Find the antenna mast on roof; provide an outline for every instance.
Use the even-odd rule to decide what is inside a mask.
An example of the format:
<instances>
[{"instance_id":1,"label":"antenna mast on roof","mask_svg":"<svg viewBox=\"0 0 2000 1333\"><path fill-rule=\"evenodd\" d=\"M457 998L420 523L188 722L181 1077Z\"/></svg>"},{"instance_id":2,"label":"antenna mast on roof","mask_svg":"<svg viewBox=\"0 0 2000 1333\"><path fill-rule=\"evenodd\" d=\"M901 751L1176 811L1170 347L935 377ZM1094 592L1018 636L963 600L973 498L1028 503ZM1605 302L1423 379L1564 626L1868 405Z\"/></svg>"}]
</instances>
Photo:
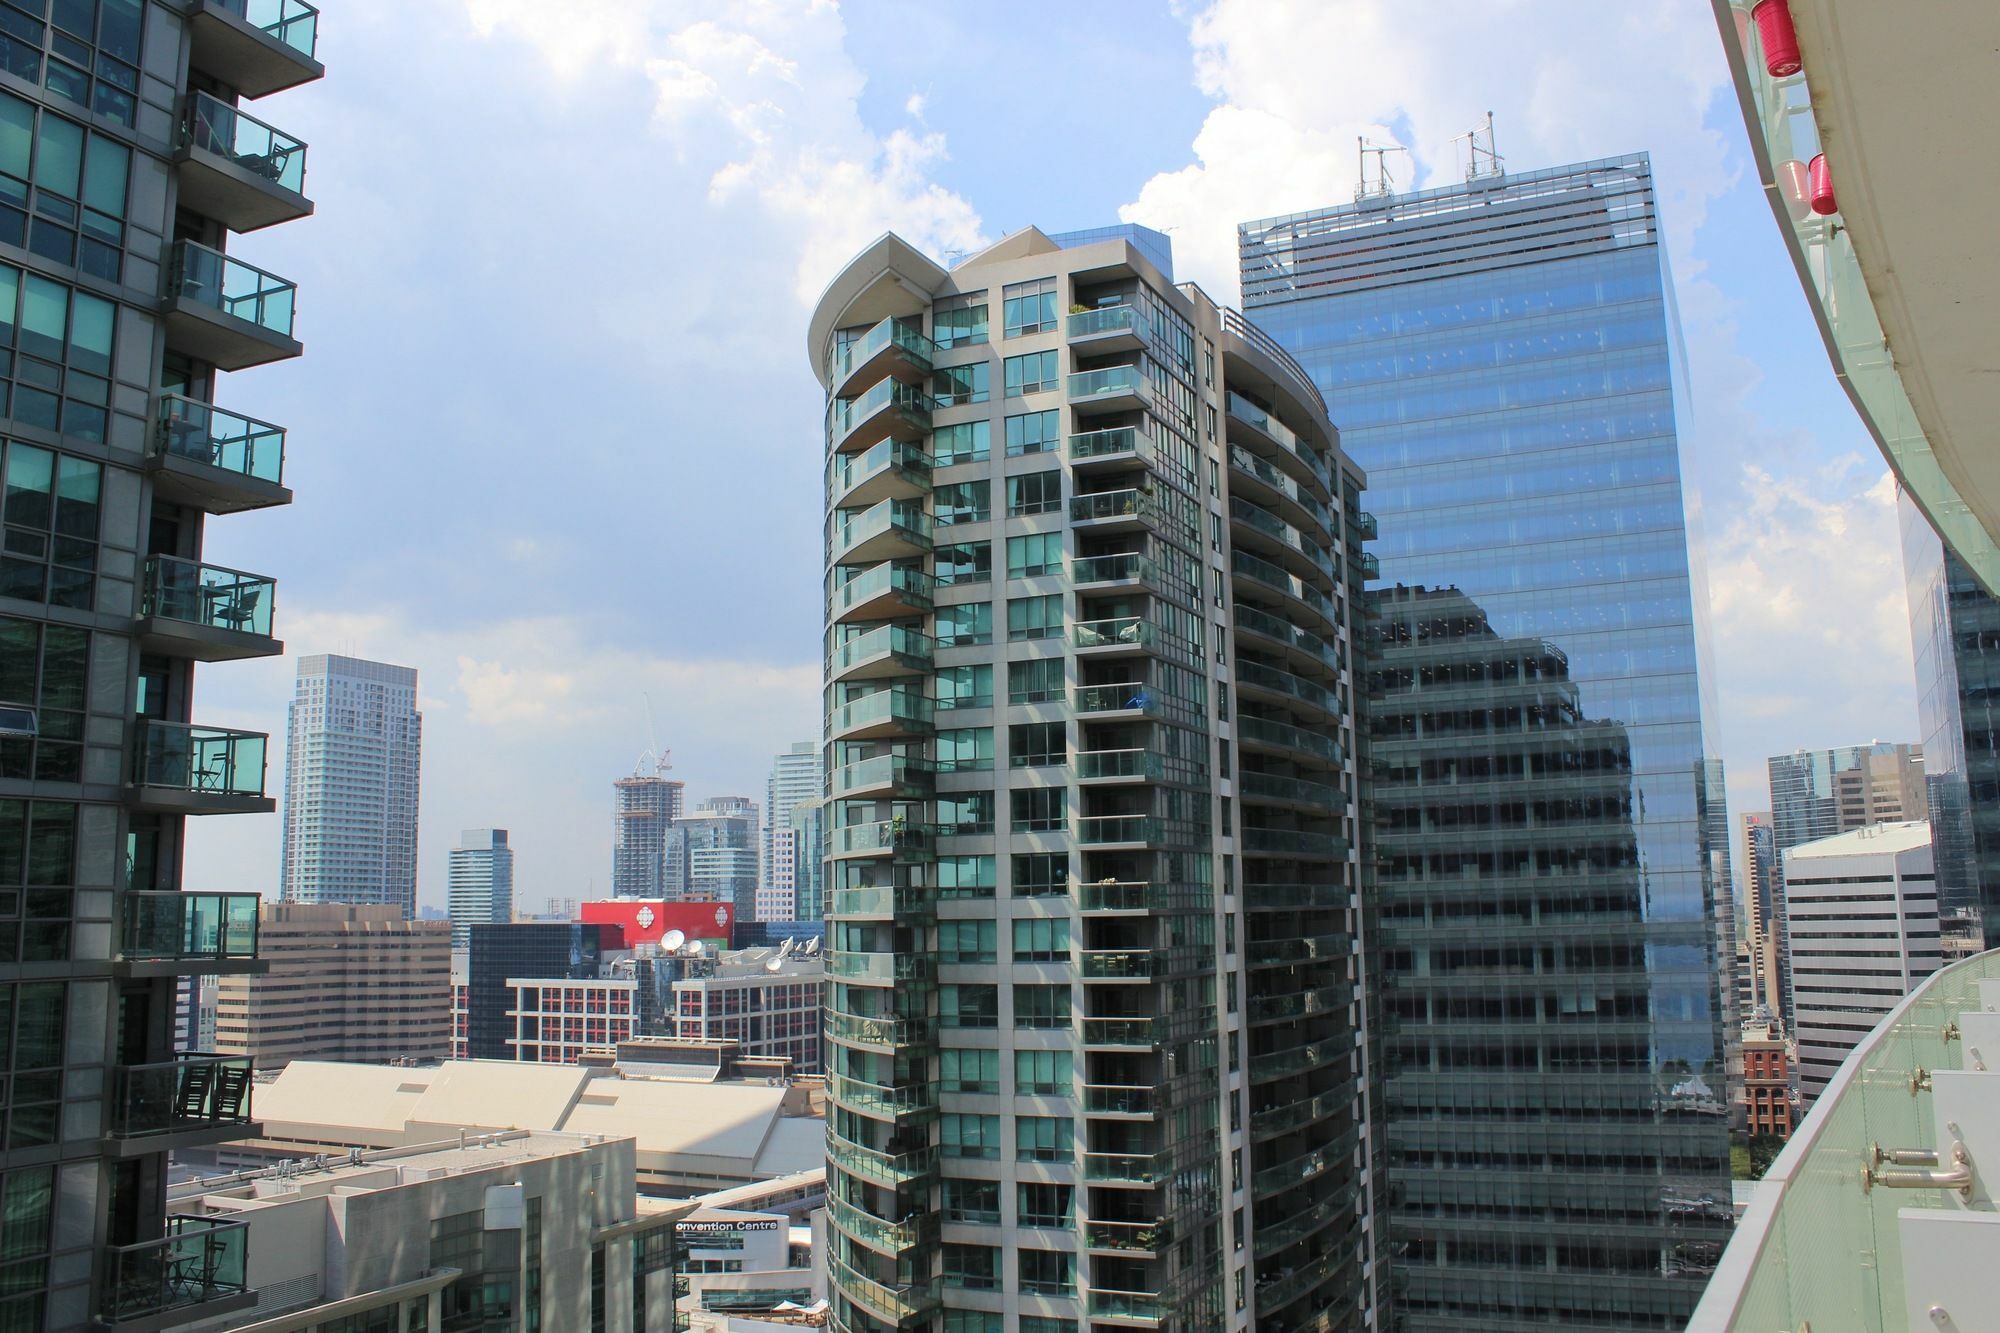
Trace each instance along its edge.
<instances>
[{"instance_id":1,"label":"antenna mast on roof","mask_svg":"<svg viewBox=\"0 0 2000 1333\"><path fill-rule=\"evenodd\" d=\"M1484 177L1498 177L1504 174L1503 160L1497 152L1493 113L1488 110L1484 127L1476 127L1454 140L1455 145L1465 145L1462 160L1465 180L1469 182Z\"/></svg>"},{"instance_id":2,"label":"antenna mast on roof","mask_svg":"<svg viewBox=\"0 0 2000 1333\"><path fill-rule=\"evenodd\" d=\"M1386 197L1393 193L1393 182L1386 163L1387 155L1393 153L1408 153L1407 149L1398 144L1378 145L1370 143L1366 137L1357 137L1359 172L1355 196L1357 201L1373 197ZM1372 154L1374 158L1374 176L1370 176L1369 159Z\"/></svg>"}]
</instances>

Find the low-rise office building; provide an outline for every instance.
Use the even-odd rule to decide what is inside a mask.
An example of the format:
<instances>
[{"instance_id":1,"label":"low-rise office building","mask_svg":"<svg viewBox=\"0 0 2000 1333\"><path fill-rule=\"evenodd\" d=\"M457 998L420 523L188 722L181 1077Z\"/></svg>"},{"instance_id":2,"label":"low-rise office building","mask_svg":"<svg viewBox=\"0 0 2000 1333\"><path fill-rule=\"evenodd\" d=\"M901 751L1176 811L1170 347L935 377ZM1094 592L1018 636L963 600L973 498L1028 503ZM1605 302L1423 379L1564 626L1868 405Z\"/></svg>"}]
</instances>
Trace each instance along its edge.
<instances>
[{"instance_id":1,"label":"low-rise office building","mask_svg":"<svg viewBox=\"0 0 2000 1333\"><path fill-rule=\"evenodd\" d=\"M1742 1032L1741 1046L1744 1069L1742 1084L1743 1123L1751 1136L1771 1135L1782 1139L1789 1138L1795 1121L1794 1092L1791 1086L1791 1057L1789 1045L1781 1027L1773 1021L1747 1023Z\"/></svg>"},{"instance_id":2,"label":"low-rise office building","mask_svg":"<svg viewBox=\"0 0 2000 1333\"><path fill-rule=\"evenodd\" d=\"M601 1329L608 1333L663 1333L674 1328L674 1226L688 1208L642 1207L634 1187L637 1146L634 1139L516 1130L389 1149L286 1161L259 1169L184 1183L170 1191L169 1211L215 1228L245 1231L245 1280L257 1304L201 1329L251 1329L256 1333L388 1333L456 1328Z\"/></svg>"},{"instance_id":3,"label":"low-rise office building","mask_svg":"<svg viewBox=\"0 0 2000 1333\"><path fill-rule=\"evenodd\" d=\"M214 982L214 1052L230 1056L249 1056L258 1069L280 1069L293 1060L416 1061L443 1059L450 1051L450 922L409 920L399 907L325 903L266 902L259 909L260 956L270 964L263 974L223 975Z\"/></svg>"}]
</instances>

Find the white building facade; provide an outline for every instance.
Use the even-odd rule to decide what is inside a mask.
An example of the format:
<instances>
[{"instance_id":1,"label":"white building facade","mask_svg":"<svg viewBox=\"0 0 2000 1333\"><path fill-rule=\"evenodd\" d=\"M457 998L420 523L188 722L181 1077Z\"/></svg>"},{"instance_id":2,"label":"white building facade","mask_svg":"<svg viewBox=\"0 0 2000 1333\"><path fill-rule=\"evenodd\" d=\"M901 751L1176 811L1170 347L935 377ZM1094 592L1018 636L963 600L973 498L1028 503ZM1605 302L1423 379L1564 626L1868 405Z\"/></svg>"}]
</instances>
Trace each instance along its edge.
<instances>
[{"instance_id":1,"label":"white building facade","mask_svg":"<svg viewBox=\"0 0 2000 1333\"><path fill-rule=\"evenodd\" d=\"M823 782L823 765L819 747L814 741L794 742L787 753L776 756L767 782L763 839L763 869L757 892L756 919L760 921L789 921L798 919L800 842L792 819L794 808L819 801Z\"/></svg>"}]
</instances>

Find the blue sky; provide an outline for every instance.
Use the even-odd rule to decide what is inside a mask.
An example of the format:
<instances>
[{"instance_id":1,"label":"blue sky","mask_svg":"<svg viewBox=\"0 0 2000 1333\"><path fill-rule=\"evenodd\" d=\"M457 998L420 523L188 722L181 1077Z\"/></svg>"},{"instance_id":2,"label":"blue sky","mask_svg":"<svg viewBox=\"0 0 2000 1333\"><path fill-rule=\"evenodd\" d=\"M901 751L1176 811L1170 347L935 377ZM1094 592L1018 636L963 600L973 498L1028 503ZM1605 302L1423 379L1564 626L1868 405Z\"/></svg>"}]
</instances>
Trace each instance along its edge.
<instances>
[{"instance_id":1,"label":"blue sky","mask_svg":"<svg viewBox=\"0 0 2000 1333\"><path fill-rule=\"evenodd\" d=\"M1501 153L1516 170L1642 149L1653 152L1693 372L1723 742L1734 810L1762 808L1764 757L1796 747L1915 737L1915 710L1892 505L1881 460L1837 388L1756 181L1708 7L1679 0L1586 7L1517 0L1234 0L1197 4L677 3L660 0L339 0L322 18L323 83L269 99L257 113L308 141L313 219L240 239L238 254L299 282L303 360L225 378L219 402L289 426L293 507L213 521L210 559L279 577L278 631L294 654L342 651L419 667L426 715L420 900L443 902L445 856L463 827L512 828L523 905L604 889L609 870L609 787L649 746L646 702L691 796L761 793L771 754L818 732L820 405L803 346L809 303L842 260L886 228L944 255L1032 223L1056 230L1130 219L1170 231L1181 275L1234 302L1234 223L1351 197L1357 133L1410 145L1398 182L1419 187L1455 178L1453 138L1494 110ZM189 885L276 892L277 818L200 820L190 837ZM294 660L204 668L197 718L281 733Z\"/></svg>"}]
</instances>

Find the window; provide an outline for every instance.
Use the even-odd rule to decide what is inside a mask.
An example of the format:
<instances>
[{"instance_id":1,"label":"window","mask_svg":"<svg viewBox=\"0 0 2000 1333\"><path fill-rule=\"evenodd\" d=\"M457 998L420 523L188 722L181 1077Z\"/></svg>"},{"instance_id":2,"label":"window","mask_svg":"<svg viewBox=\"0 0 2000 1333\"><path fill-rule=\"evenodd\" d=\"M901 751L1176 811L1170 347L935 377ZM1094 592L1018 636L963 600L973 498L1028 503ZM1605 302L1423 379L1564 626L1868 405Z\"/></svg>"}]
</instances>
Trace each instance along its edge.
<instances>
[{"instance_id":1,"label":"window","mask_svg":"<svg viewBox=\"0 0 2000 1333\"><path fill-rule=\"evenodd\" d=\"M989 582L991 575L991 543L978 542L938 546L935 550L935 582L941 586Z\"/></svg>"},{"instance_id":2,"label":"window","mask_svg":"<svg viewBox=\"0 0 2000 1333\"><path fill-rule=\"evenodd\" d=\"M940 349L986 343L988 339L988 308L985 291L944 298L933 305L933 340Z\"/></svg>"},{"instance_id":3,"label":"window","mask_svg":"<svg viewBox=\"0 0 2000 1333\"><path fill-rule=\"evenodd\" d=\"M109 383L116 307L112 302L9 266L0 265L0 348L15 347L18 353L11 357L0 350L0 412L26 424L96 442L104 441L110 392Z\"/></svg>"},{"instance_id":4,"label":"window","mask_svg":"<svg viewBox=\"0 0 2000 1333\"><path fill-rule=\"evenodd\" d=\"M994 793L990 790L938 794L937 813L941 833L948 836L990 835L994 828Z\"/></svg>"},{"instance_id":5,"label":"window","mask_svg":"<svg viewBox=\"0 0 2000 1333\"><path fill-rule=\"evenodd\" d=\"M1060 446L1060 411L1046 410L1039 412L1009 416L1004 420L1006 456L1014 456L1057 451Z\"/></svg>"},{"instance_id":6,"label":"window","mask_svg":"<svg viewBox=\"0 0 2000 1333\"><path fill-rule=\"evenodd\" d=\"M31 4L35 17L0 9L0 67L22 79L45 86L50 92L131 129L136 123L140 37L144 0L59 0L50 16L53 24L39 21L47 12L42 4Z\"/></svg>"},{"instance_id":7,"label":"window","mask_svg":"<svg viewBox=\"0 0 2000 1333\"><path fill-rule=\"evenodd\" d=\"M1005 358L1003 365L1004 394L1008 399L1038 392L1053 391L1059 387L1059 368L1057 351L1052 350Z\"/></svg>"},{"instance_id":8,"label":"window","mask_svg":"<svg viewBox=\"0 0 2000 1333\"><path fill-rule=\"evenodd\" d=\"M944 1333L1005 1333L1003 1317L999 1313L948 1309L943 1312L944 1320Z\"/></svg>"},{"instance_id":9,"label":"window","mask_svg":"<svg viewBox=\"0 0 2000 1333\"><path fill-rule=\"evenodd\" d=\"M939 856L936 865L937 878L941 897L948 899L977 898L992 898L995 879L995 859L989 855Z\"/></svg>"},{"instance_id":10,"label":"window","mask_svg":"<svg viewBox=\"0 0 2000 1333\"><path fill-rule=\"evenodd\" d=\"M4 543L0 543L0 596L88 610L93 605L102 465L18 442L8 442L4 454L4 500L0 500L0 519L4 519Z\"/></svg>"},{"instance_id":11,"label":"window","mask_svg":"<svg viewBox=\"0 0 2000 1333\"><path fill-rule=\"evenodd\" d=\"M1063 962L1069 960L1069 920L1063 917L1016 920L1012 922L1013 958L1015 962Z\"/></svg>"},{"instance_id":12,"label":"window","mask_svg":"<svg viewBox=\"0 0 2000 1333\"><path fill-rule=\"evenodd\" d=\"M940 1116L940 1137L944 1156L978 1160L998 1160L1000 1139L999 1118L993 1115L946 1113ZM941 1053L942 1058L954 1055L989 1054L997 1056L997 1052L954 1052L952 1048L945 1048Z\"/></svg>"},{"instance_id":13,"label":"window","mask_svg":"<svg viewBox=\"0 0 2000 1333\"><path fill-rule=\"evenodd\" d=\"M1017 1095L1073 1096L1072 1054L1068 1050L1015 1051L1015 1090Z\"/></svg>"},{"instance_id":14,"label":"window","mask_svg":"<svg viewBox=\"0 0 2000 1333\"><path fill-rule=\"evenodd\" d=\"M932 458L934 467L942 467L957 464L987 461L990 455L990 422L985 419L935 428L932 438Z\"/></svg>"},{"instance_id":15,"label":"window","mask_svg":"<svg viewBox=\"0 0 2000 1333\"><path fill-rule=\"evenodd\" d=\"M939 484L933 491L935 525L942 528L956 524L984 521L990 518L990 482L983 480Z\"/></svg>"},{"instance_id":16,"label":"window","mask_svg":"<svg viewBox=\"0 0 2000 1333\"><path fill-rule=\"evenodd\" d=\"M1068 892L1069 856L1065 853L1014 854L1011 863L1012 896L1021 897L1061 896Z\"/></svg>"},{"instance_id":17,"label":"window","mask_svg":"<svg viewBox=\"0 0 2000 1333\"><path fill-rule=\"evenodd\" d=\"M990 919L941 921L937 926L941 961L948 963L992 963L996 961L996 923Z\"/></svg>"},{"instance_id":18,"label":"window","mask_svg":"<svg viewBox=\"0 0 2000 1333\"><path fill-rule=\"evenodd\" d=\"M992 728L942 729L936 733L936 761L940 771L983 771L992 769L993 737Z\"/></svg>"},{"instance_id":19,"label":"window","mask_svg":"<svg viewBox=\"0 0 2000 1333\"><path fill-rule=\"evenodd\" d=\"M1059 593L1009 599L1007 605L1009 642L1017 642L1062 637L1064 621L1064 596Z\"/></svg>"},{"instance_id":20,"label":"window","mask_svg":"<svg viewBox=\"0 0 2000 1333\"><path fill-rule=\"evenodd\" d=\"M933 395L939 408L987 402L990 396L990 364L984 360L960 366L940 368L933 371Z\"/></svg>"},{"instance_id":21,"label":"window","mask_svg":"<svg viewBox=\"0 0 2000 1333\"><path fill-rule=\"evenodd\" d=\"M1065 807L1066 789L1061 787L1015 789L1010 793L1011 807L1011 827L1014 832L1059 831L1065 826Z\"/></svg>"},{"instance_id":22,"label":"window","mask_svg":"<svg viewBox=\"0 0 2000 1333\"><path fill-rule=\"evenodd\" d=\"M1019 1333L1078 1333L1077 1321L1070 1319L1052 1316L1022 1315L1019 1324Z\"/></svg>"},{"instance_id":23,"label":"window","mask_svg":"<svg viewBox=\"0 0 2000 1333\"><path fill-rule=\"evenodd\" d=\"M942 1209L946 1221L998 1224L1001 1220L999 1182L948 1178L942 1181Z\"/></svg>"},{"instance_id":24,"label":"window","mask_svg":"<svg viewBox=\"0 0 2000 1333\"><path fill-rule=\"evenodd\" d=\"M1019 1116L1016 1120L1016 1160L1033 1162L1068 1162L1073 1160L1073 1122L1066 1118Z\"/></svg>"},{"instance_id":25,"label":"window","mask_svg":"<svg viewBox=\"0 0 2000 1333\"><path fill-rule=\"evenodd\" d=\"M1069 985L1023 985L1013 986L1014 1026L1021 1029L1059 1029L1068 1027L1071 1019L1071 991Z\"/></svg>"},{"instance_id":26,"label":"window","mask_svg":"<svg viewBox=\"0 0 2000 1333\"><path fill-rule=\"evenodd\" d=\"M0 778L80 783L90 636L86 630L0 616L0 702L31 706L37 710L37 736L0 738Z\"/></svg>"},{"instance_id":27,"label":"window","mask_svg":"<svg viewBox=\"0 0 2000 1333\"><path fill-rule=\"evenodd\" d=\"M1032 577L1061 573L1063 561L1063 536L1061 532L1050 532L1011 537L1007 539L1007 564L1009 577Z\"/></svg>"},{"instance_id":28,"label":"window","mask_svg":"<svg viewBox=\"0 0 2000 1333\"><path fill-rule=\"evenodd\" d=\"M1058 283L1056 278L1050 277L1020 283L1008 284L1003 288L1003 308L1004 336L1011 337L1053 330L1057 327L1057 307Z\"/></svg>"},{"instance_id":29,"label":"window","mask_svg":"<svg viewBox=\"0 0 2000 1333\"><path fill-rule=\"evenodd\" d=\"M936 606L935 641L938 647L967 646L992 643L992 608L990 603L982 601Z\"/></svg>"},{"instance_id":30,"label":"window","mask_svg":"<svg viewBox=\"0 0 2000 1333\"><path fill-rule=\"evenodd\" d=\"M942 1027L992 1029L998 1027L997 1008L997 986L949 984L939 987L939 1020ZM996 1087L956 1087L957 1091L999 1091ZM997 1081L997 1065L993 1077Z\"/></svg>"},{"instance_id":31,"label":"window","mask_svg":"<svg viewBox=\"0 0 2000 1333\"><path fill-rule=\"evenodd\" d=\"M1059 700L1064 696L1064 660L1057 657L1008 663L1009 702L1016 705Z\"/></svg>"},{"instance_id":32,"label":"window","mask_svg":"<svg viewBox=\"0 0 2000 1333\"><path fill-rule=\"evenodd\" d=\"M943 1256L942 1274L944 1286L995 1291L999 1286L998 1249L987 1246L947 1243L942 1246Z\"/></svg>"},{"instance_id":33,"label":"window","mask_svg":"<svg viewBox=\"0 0 2000 1333\"><path fill-rule=\"evenodd\" d=\"M993 666L984 664L938 668L933 676L937 691L937 705L940 709L963 708L983 708L992 706Z\"/></svg>"},{"instance_id":34,"label":"window","mask_svg":"<svg viewBox=\"0 0 2000 1333\"><path fill-rule=\"evenodd\" d=\"M1062 501L1062 482L1059 470L1007 477L1008 516L1025 516L1060 510Z\"/></svg>"},{"instance_id":35,"label":"window","mask_svg":"<svg viewBox=\"0 0 2000 1333\"><path fill-rule=\"evenodd\" d=\"M1065 763L1067 758L1066 724L1061 722L1019 724L1009 727L1011 767L1044 766Z\"/></svg>"},{"instance_id":36,"label":"window","mask_svg":"<svg viewBox=\"0 0 2000 1333\"><path fill-rule=\"evenodd\" d=\"M1020 1289L1025 1294L1050 1295L1064 1295L1073 1293L1075 1288L1075 1256L1061 1251L1019 1250L1019 1267ZM1024 1220L1022 1225L1044 1225ZM1069 1225L1064 1222L1046 1225Z\"/></svg>"},{"instance_id":37,"label":"window","mask_svg":"<svg viewBox=\"0 0 2000 1333\"><path fill-rule=\"evenodd\" d=\"M68 960L76 873L78 805L67 802L0 799L0 901L7 905L0 921L0 963ZM23 1080L16 1080L12 1090L15 1101L58 1101L60 1092L52 1083L31 1093ZM46 1013L20 1009L24 1033L31 1022L53 1022L60 1032L61 1010ZM0 1073L6 1072L4 1038L11 1020L4 1003L0 1003ZM0 1002L11 997L27 1002L28 991L0 986ZM26 1070L40 1066L22 1063L19 1047L25 1036L17 1038L15 1070ZM53 994L58 1005L65 988L57 984L53 992L35 991L39 995ZM55 1108L47 1108L48 1132L53 1133ZM7 1098L6 1080L0 1077L0 1103ZM36 1142L48 1142L37 1128L33 1132Z\"/></svg>"},{"instance_id":38,"label":"window","mask_svg":"<svg viewBox=\"0 0 2000 1333\"><path fill-rule=\"evenodd\" d=\"M1068 1229L1073 1223L1073 1187L1067 1184L1025 1183L1018 1184L1017 1201L1019 1224L1025 1226ZM1024 1290L1029 1289L1026 1284L1027 1260L1029 1254L1042 1252L1022 1251ZM1058 1294L1044 1290L1041 1294Z\"/></svg>"},{"instance_id":39,"label":"window","mask_svg":"<svg viewBox=\"0 0 2000 1333\"><path fill-rule=\"evenodd\" d=\"M0 242L25 247L44 258L116 283L121 279L121 248L130 166L130 149L44 111L37 122L35 106L22 99L0 94Z\"/></svg>"}]
</instances>

